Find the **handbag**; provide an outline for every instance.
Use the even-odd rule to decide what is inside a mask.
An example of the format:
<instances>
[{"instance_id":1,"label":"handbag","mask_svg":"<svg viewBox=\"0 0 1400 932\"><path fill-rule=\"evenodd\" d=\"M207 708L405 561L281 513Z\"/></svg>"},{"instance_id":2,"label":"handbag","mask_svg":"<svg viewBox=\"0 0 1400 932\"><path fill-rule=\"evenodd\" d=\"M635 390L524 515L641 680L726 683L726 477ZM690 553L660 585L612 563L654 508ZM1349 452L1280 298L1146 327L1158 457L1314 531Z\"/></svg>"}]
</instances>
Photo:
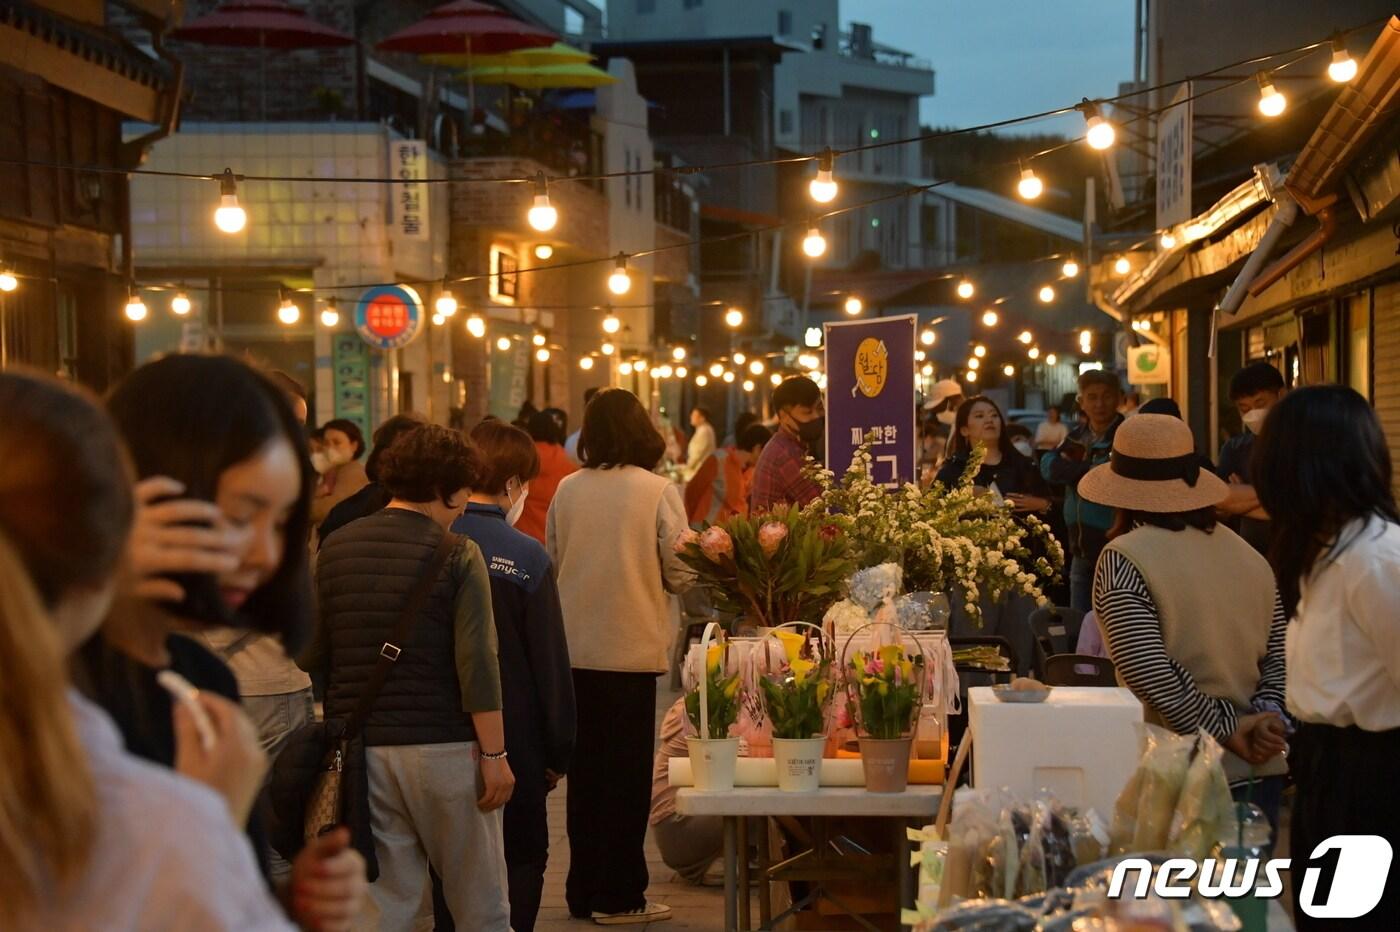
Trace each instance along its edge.
<instances>
[{"instance_id":1,"label":"handbag","mask_svg":"<svg viewBox=\"0 0 1400 932\"><path fill-rule=\"evenodd\" d=\"M362 797L366 808L351 825L354 845L365 856L372 880L377 873L367 811L367 779L364 762L364 747L359 735L423 608L438 577L460 538L449 533L443 535L414 587L380 653L353 713L346 720L311 723L295 732L273 766L273 803L278 824L284 827L273 845L288 861L307 842L347 822L347 799ZM309 758L317 762L310 773L306 772Z\"/></svg>"}]
</instances>

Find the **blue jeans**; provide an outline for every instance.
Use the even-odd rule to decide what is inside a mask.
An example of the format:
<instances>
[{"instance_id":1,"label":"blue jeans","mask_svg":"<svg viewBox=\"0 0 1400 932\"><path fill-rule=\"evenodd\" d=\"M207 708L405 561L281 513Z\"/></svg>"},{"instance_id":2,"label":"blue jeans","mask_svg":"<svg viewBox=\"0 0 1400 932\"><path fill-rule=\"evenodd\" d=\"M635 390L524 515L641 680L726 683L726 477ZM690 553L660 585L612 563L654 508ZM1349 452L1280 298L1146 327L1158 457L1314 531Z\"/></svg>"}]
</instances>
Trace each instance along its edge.
<instances>
[{"instance_id":1,"label":"blue jeans","mask_svg":"<svg viewBox=\"0 0 1400 932\"><path fill-rule=\"evenodd\" d=\"M1070 608L1086 613L1092 609L1092 588L1096 561L1085 556L1072 556L1070 567Z\"/></svg>"}]
</instances>

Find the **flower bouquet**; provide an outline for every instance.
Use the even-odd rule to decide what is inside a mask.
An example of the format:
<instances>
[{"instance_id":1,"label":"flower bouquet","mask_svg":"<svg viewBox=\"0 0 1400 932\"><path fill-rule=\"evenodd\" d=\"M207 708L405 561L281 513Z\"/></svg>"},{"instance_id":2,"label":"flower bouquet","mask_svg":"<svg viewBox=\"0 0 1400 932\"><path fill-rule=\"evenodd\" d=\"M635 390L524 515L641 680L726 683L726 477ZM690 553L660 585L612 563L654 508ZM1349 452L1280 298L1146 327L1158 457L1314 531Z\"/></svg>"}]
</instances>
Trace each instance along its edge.
<instances>
[{"instance_id":1,"label":"flower bouquet","mask_svg":"<svg viewBox=\"0 0 1400 932\"><path fill-rule=\"evenodd\" d=\"M827 710L832 690L829 674L831 663L829 654L821 648L813 660L808 639L800 632L778 629L769 635L782 643L783 656L777 669L757 677L766 717L771 726L773 738L773 751L780 790L808 792L818 789L820 778L820 763L825 754Z\"/></svg>"},{"instance_id":2,"label":"flower bouquet","mask_svg":"<svg viewBox=\"0 0 1400 932\"><path fill-rule=\"evenodd\" d=\"M698 675L692 676L693 670L687 669L687 680L697 680L692 687L688 682L684 703L688 721L697 734L686 738L696 789L702 791L732 790L739 747L739 738L730 736L730 731L737 720L739 711L740 674L728 672L727 645L722 638L713 644L707 643L710 637L718 632L718 625L711 623L704 634L703 669Z\"/></svg>"},{"instance_id":3,"label":"flower bouquet","mask_svg":"<svg viewBox=\"0 0 1400 932\"><path fill-rule=\"evenodd\" d=\"M874 792L901 792L906 788L913 727L922 704L925 675L923 653L906 652L901 644L886 644L873 653L855 652L846 667L848 713L859 728L861 753L868 789Z\"/></svg>"}]
</instances>

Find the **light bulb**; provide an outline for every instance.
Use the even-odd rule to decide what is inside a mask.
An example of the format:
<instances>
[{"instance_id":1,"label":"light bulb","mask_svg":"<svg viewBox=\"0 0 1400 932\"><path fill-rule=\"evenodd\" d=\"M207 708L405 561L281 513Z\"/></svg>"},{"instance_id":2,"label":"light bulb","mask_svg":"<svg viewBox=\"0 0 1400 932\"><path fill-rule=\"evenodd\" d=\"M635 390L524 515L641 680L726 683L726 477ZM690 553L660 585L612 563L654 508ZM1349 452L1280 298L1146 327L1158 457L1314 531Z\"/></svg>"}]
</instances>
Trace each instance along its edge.
<instances>
[{"instance_id":1,"label":"light bulb","mask_svg":"<svg viewBox=\"0 0 1400 932\"><path fill-rule=\"evenodd\" d=\"M733 353L733 360L738 365L743 365L747 360L747 356L741 351L737 351Z\"/></svg>"},{"instance_id":2,"label":"light bulb","mask_svg":"<svg viewBox=\"0 0 1400 932\"><path fill-rule=\"evenodd\" d=\"M1116 274L1120 275L1127 275L1131 269L1131 264L1126 256L1120 256L1115 262L1113 267Z\"/></svg>"},{"instance_id":3,"label":"light bulb","mask_svg":"<svg viewBox=\"0 0 1400 932\"><path fill-rule=\"evenodd\" d=\"M134 291L129 292L129 298L123 312L129 321L138 322L143 320L147 317L148 311L147 307L139 295Z\"/></svg>"},{"instance_id":4,"label":"light bulb","mask_svg":"<svg viewBox=\"0 0 1400 932\"><path fill-rule=\"evenodd\" d=\"M610 313L603 318L601 326L603 331L608 334L615 334L620 330L621 324L620 320L614 314Z\"/></svg>"},{"instance_id":5,"label":"light bulb","mask_svg":"<svg viewBox=\"0 0 1400 932\"><path fill-rule=\"evenodd\" d=\"M300 320L301 312L299 307L288 297L284 296L279 306L277 313L278 318L281 323L288 326L294 325Z\"/></svg>"},{"instance_id":6,"label":"light bulb","mask_svg":"<svg viewBox=\"0 0 1400 932\"><path fill-rule=\"evenodd\" d=\"M967 368L970 370L977 370L981 364L981 360L975 356L969 358L967 362Z\"/></svg>"},{"instance_id":7,"label":"light bulb","mask_svg":"<svg viewBox=\"0 0 1400 932\"><path fill-rule=\"evenodd\" d=\"M1159 238L1159 245L1164 250L1174 249L1178 242L1176 237L1172 231L1168 230L1162 233Z\"/></svg>"},{"instance_id":8,"label":"light bulb","mask_svg":"<svg viewBox=\"0 0 1400 932\"><path fill-rule=\"evenodd\" d=\"M695 384L699 387L705 387L709 381L708 375L701 373L695 377Z\"/></svg>"},{"instance_id":9,"label":"light bulb","mask_svg":"<svg viewBox=\"0 0 1400 932\"><path fill-rule=\"evenodd\" d=\"M742 384L742 387L745 392L750 393L754 391L755 387L754 381L750 379L745 379Z\"/></svg>"},{"instance_id":10,"label":"light bulb","mask_svg":"<svg viewBox=\"0 0 1400 932\"><path fill-rule=\"evenodd\" d=\"M816 177L809 183L809 193L814 201L825 204L831 202L837 196L838 187L833 175L834 153L828 148L818 157L818 169Z\"/></svg>"},{"instance_id":11,"label":"light bulb","mask_svg":"<svg viewBox=\"0 0 1400 932\"><path fill-rule=\"evenodd\" d=\"M973 371L969 371L964 375L964 380L969 383L976 383L978 376L977 371Z\"/></svg>"},{"instance_id":12,"label":"light bulb","mask_svg":"<svg viewBox=\"0 0 1400 932\"><path fill-rule=\"evenodd\" d=\"M994 309L989 309L984 312L981 318L983 325L990 327L996 326L999 321L999 315Z\"/></svg>"},{"instance_id":13,"label":"light bulb","mask_svg":"<svg viewBox=\"0 0 1400 932\"><path fill-rule=\"evenodd\" d=\"M1269 118L1276 117L1283 113L1287 105L1286 97L1275 88L1268 72L1260 72L1257 77L1260 89L1260 96L1258 107L1260 113Z\"/></svg>"},{"instance_id":14,"label":"light bulb","mask_svg":"<svg viewBox=\"0 0 1400 932\"><path fill-rule=\"evenodd\" d=\"M1028 201L1037 199L1043 192L1044 187L1041 179L1029 168L1023 168L1017 186L1017 192L1021 198Z\"/></svg>"},{"instance_id":15,"label":"light bulb","mask_svg":"<svg viewBox=\"0 0 1400 932\"><path fill-rule=\"evenodd\" d=\"M189 298L185 292L180 291L171 299L170 309L172 313L178 316L186 316L192 311L192 304Z\"/></svg>"},{"instance_id":16,"label":"light bulb","mask_svg":"<svg viewBox=\"0 0 1400 932\"><path fill-rule=\"evenodd\" d=\"M613 355L615 351L615 347L613 343L606 341L600 345L600 352L605 356L609 356Z\"/></svg>"},{"instance_id":17,"label":"light bulb","mask_svg":"<svg viewBox=\"0 0 1400 932\"><path fill-rule=\"evenodd\" d=\"M545 243L538 243L533 248L533 253L536 259L544 261L552 258L554 252L554 248L551 244Z\"/></svg>"},{"instance_id":18,"label":"light bulb","mask_svg":"<svg viewBox=\"0 0 1400 932\"><path fill-rule=\"evenodd\" d=\"M1064 278L1073 278L1077 277L1080 271L1080 267L1076 260L1072 259L1068 259L1063 263L1061 271Z\"/></svg>"},{"instance_id":19,"label":"light bulb","mask_svg":"<svg viewBox=\"0 0 1400 932\"><path fill-rule=\"evenodd\" d=\"M548 347L542 346L535 351L535 359L541 363L547 363L551 357L551 353Z\"/></svg>"},{"instance_id":20,"label":"light bulb","mask_svg":"<svg viewBox=\"0 0 1400 932\"><path fill-rule=\"evenodd\" d=\"M672 351L672 359L676 361L684 361L688 355L688 351L686 347L682 345L676 345Z\"/></svg>"},{"instance_id":21,"label":"light bulb","mask_svg":"<svg viewBox=\"0 0 1400 932\"><path fill-rule=\"evenodd\" d=\"M1017 335L1017 340L1024 345L1030 345L1033 341L1033 334L1028 330L1023 330Z\"/></svg>"},{"instance_id":22,"label":"light bulb","mask_svg":"<svg viewBox=\"0 0 1400 932\"><path fill-rule=\"evenodd\" d=\"M916 349L915 354L914 354L916 362L923 362L927 358L927 354L925 350L921 349Z\"/></svg>"},{"instance_id":23,"label":"light bulb","mask_svg":"<svg viewBox=\"0 0 1400 932\"><path fill-rule=\"evenodd\" d=\"M1038 347L1032 345L1027 352L1028 357L1032 360L1038 359L1040 355L1040 351Z\"/></svg>"},{"instance_id":24,"label":"light bulb","mask_svg":"<svg viewBox=\"0 0 1400 932\"><path fill-rule=\"evenodd\" d=\"M1045 364L1050 366L1054 366L1057 362L1057 358L1056 354L1050 353L1045 358Z\"/></svg>"},{"instance_id":25,"label":"light bulb","mask_svg":"<svg viewBox=\"0 0 1400 932\"><path fill-rule=\"evenodd\" d=\"M784 377L779 373L775 372L770 375L769 381L772 386L776 387L782 383Z\"/></svg>"},{"instance_id":26,"label":"light bulb","mask_svg":"<svg viewBox=\"0 0 1400 932\"><path fill-rule=\"evenodd\" d=\"M18 286L18 281L16 275L8 268L0 268L0 292L12 292L16 290Z\"/></svg>"},{"instance_id":27,"label":"light bulb","mask_svg":"<svg viewBox=\"0 0 1400 932\"><path fill-rule=\"evenodd\" d=\"M1053 287L1047 284L1041 287L1038 292L1038 298L1043 303L1052 303L1055 299L1055 291Z\"/></svg>"},{"instance_id":28,"label":"light bulb","mask_svg":"<svg viewBox=\"0 0 1400 932\"><path fill-rule=\"evenodd\" d=\"M1086 120L1086 140L1091 147L1097 150L1105 150L1111 147L1116 139L1116 131L1112 123L1105 119L1099 111L1097 105L1085 100L1078 108L1084 113Z\"/></svg>"},{"instance_id":29,"label":"light bulb","mask_svg":"<svg viewBox=\"0 0 1400 932\"><path fill-rule=\"evenodd\" d=\"M587 371L592 369L594 365L594 359L590 356L584 356L579 359L579 365L580 369Z\"/></svg>"},{"instance_id":30,"label":"light bulb","mask_svg":"<svg viewBox=\"0 0 1400 932\"><path fill-rule=\"evenodd\" d=\"M920 342L926 346L930 346L934 344L936 340L936 333L931 329L925 328L920 335Z\"/></svg>"},{"instance_id":31,"label":"light bulb","mask_svg":"<svg viewBox=\"0 0 1400 932\"><path fill-rule=\"evenodd\" d=\"M675 367L675 374L677 378L685 378L688 374L688 368L683 365Z\"/></svg>"},{"instance_id":32,"label":"light bulb","mask_svg":"<svg viewBox=\"0 0 1400 932\"><path fill-rule=\"evenodd\" d=\"M722 374L722 378L725 383L733 383L736 377L734 372L729 370L724 370Z\"/></svg>"},{"instance_id":33,"label":"light bulb","mask_svg":"<svg viewBox=\"0 0 1400 932\"><path fill-rule=\"evenodd\" d=\"M512 342L510 338L505 336L500 336L496 342L496 348L500 351L504 352L510 350L512 345Z\"/></svg>"},{"instance_id":34,"label":"light bulb","mask_svg":"<svg viewBox=\"0 0 1400 932\"><path fill-rule=\"evenodd\" d=\"M323 326L327 328L333 328L338 326L340 318L337 301L334 297L328 300L327 305L320 313L320 320Z\"/></svg>"},{"instance_id":35,"label":"light bulb","mask_svg":"<svg viewBox=\"0 0 1400 932\"><path fill-rule=\"evenodd\" d=\"M444 318L450 318L458 311L458 303L451 291L443 290L438 296L435 302L434 309L436 313Z\"/></svg>"},{"instance_id":36,"label":"light bulb","mask_svg":"<svg viewBox=\"0 0 1400 932\"><path fill-rule=\"evenodd\" d=\"M928 377L932 376L934 369L932 364L925 363L921 368L920 371L923 376Z\"/></svg>"},{"instance_id":37,"label":"light bulb","mask_svg":"<svg viewBox=\"0 0 1400 932\"><path fill-rule=\"evenodd\" d=\"M662 364L658 369L660 378L669 378L673 376L674 370L670 364Z\"/></svg>"},{"instance_id":38,"label":"light bulb","mask_svg":"<svg viewBox=\"0 0 1400 932\"><path fill-rule=\"evenodd\" d=\"M624 376L633 374L633 363L624 361L619 364L619 374Z\"/></svg>"},{"instance_id":39,"label":"light bulb","mask_svg":"<svg viewBox=\"0 0 1400 932\"><path fill-rule=\"evenodd\" d=\"M844 309L847 314L853 316L859 315L863 310L863 302L859 297L852 295L846 298L844 305Z\"/></svg>"},{"instance_id":40,"label":"light bulb","mask_svg":"<svg viewBox=\"0 0 1400 932\"><path fill-rule=\"evenodd\" d=\"M616 265L614 270L609 276L607 282L609 290L616 295L624 295L631 289L631 279L627 269L627 262L625 254L619 253L616 259Z\"/></svg>"},{"instance_id":41,"label":"light bulb","mask_svg":"<svg viewBox=\"0 0 1400 932\"><path fill-rule=\"evenodd\" d=\"M653 379L658 379L660 376L660 367L651 367L648 372L649 376Z\"/></svg>"},{"instance_id":42,"label":"light bulb","mask_svg":"<svg viewBox=\"0 0 1400 932\"><path fill-rule=\"evenodd\" d=\"M480 314L471 314L466 321L466 330L472 337L480 339L484 337L486 332L486 323Z\"/></svg>"},{"instance_id":43,"label":"light bulb","mask_svg":"<svg viewBox=\"0 0 1400 932\"><path fill-rule=\"evenodd\" d=\"M548 232L556 226L558 219L558 211L550 202L547 179L544 172L540 171L536 174L535 191L533 202L527 213L527 221L532 228L540 232Z\"/></svg>"},{"instance_id":44,"label":"light bulb","mask_svg":"<svg viewBox=\"0 0 1400 932\"><path fill-rule=\"evenodd\" d=\"M430 319L433 326L442 326L447 319L439 313L434 312Z\"/></svg>"},{"instance_id":45,"label":"light bulb","mask_svg":"<svg viewBox=\"0 0 1400 932\"><path fill-rule=\"evenodd\" d=\"M246 211L239 203L236 191L236 179L231 170L226 168L220 179L221 194L219 206L214 213L214 221L217 228L227 234L236 234L245 228L247 220Z\"/></svg>"},{"instance_id":46,"label":"light bulb","mask_svg":"<svg viewBox=\"0 0 1400 932\"><path fill-rule=\"evenodd\" d=\"M964 300L970 299L975 293L975 286L970 280L965 278L960 280L956 287L956 293L958 297Z\"/></svg>"},{"instance_id":47,"label":"light bulb","mask_svg":"<svg viewBox=\"0 0 1400 932\"><path fill-rule=\"evenodd\" d=\"M541 332L536 332L532 334L532 346L541 347L546 344L546 337Z\"/></svg>"},{"instance_id":48,"label":"light bulb","mask_svg":"<svg viewBox=\"0 0 1400 932\"><path fill-rule=\"evenodd\" d=\"M748 364L749 372L755 376L760 375L765 371L765 365L762 359L754 359Z\"/></svg>"},{"instance_id":49,"label":"light bulb","mask_svg":"<svg viewBox=\"0 0 1400 932\"><path fill-rule=\"evenodd\" d=\"M740 327L744 321L744 315L741 309L735 307L731 307L726 310L724 318L725 324L732 329Z\"/></svg>"},{"instance_id":50,"label":"light bulb","mask_svg":"<svg viewBox=\"0 0 1400 932\"><path fill-rule=\"evenodd\" d=\"M1008 377L1013 377L1016 371L1014 365L1009 363L1003 366L1003 374Z\"/></svg>"},{"instance_id":51,"label":"light bulb","mask_svg":"<svg viewBox=\"0 0 1400 932\"><path fill-rule=\"evenodd\" d=\"M819 258L826 252L827 242L817 227L811 226L802 242L803 251L809 258Z\"/></svg>"},{"instance_id":52,"label":"light bulb","mask_svg":"<svg viewBox=\"0 0 1400 932\"><path fill-rule=\"evenodd\" d=\"M973 347L974 356L980 358L985 356L987 352L986 346L979 344Z\"/></svg>"},{"instance_id":53,"label":"light bulb","mask_svg":"<svg viewBox=\"0 0 1400 932\"><path fill-rule=\"evenodd\" d=\"M720 378L724 371L724 366L720 363L716 362L709 365L709 374L713 377Z\"/></svg>"},{"instance_id":54,"label":"light bulb","mask_svg":"<svg viewBox=\"0 0 1400 932\"><path fill-rule=\"evenodd\" d=\"M1342 37L1340 35L1334 38L1332 59L1328 67L1328 75L1331 80L1337 83L1348 83L1356 76L1358 69L1357 63L1351 57L1344 46Z\"/></svg>"}]
</instances>

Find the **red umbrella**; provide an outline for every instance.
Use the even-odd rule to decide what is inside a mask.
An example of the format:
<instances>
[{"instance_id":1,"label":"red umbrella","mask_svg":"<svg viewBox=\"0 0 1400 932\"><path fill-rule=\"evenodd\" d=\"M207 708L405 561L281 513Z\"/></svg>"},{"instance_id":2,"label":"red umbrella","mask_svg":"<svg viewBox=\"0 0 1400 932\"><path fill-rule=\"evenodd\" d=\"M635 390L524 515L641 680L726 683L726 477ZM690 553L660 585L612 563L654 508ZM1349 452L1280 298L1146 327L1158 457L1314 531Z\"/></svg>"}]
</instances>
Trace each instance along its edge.
<instances>
[{"instance_id":1,"label":"red umbrella","mask_svg":"<svg viewBox=\"0 0 1400 932\"><path fill-rule=\"evenodd\" d=\"M171 33L175 38L207 45L251 48L304 49L348 46L355 44L355 38L309 18L304 11L279 0L230 0L206 15L185 24ZM260 68L260 112L265 112L265 68Z\"/></svg>"},{"instance_id":2,"label":"red umbrella","mask_svg":"<svg viewBox=\"0 0 1400 932\"><path fill-rule=\"evenodd\" d=\"M558 40L558 36L546 30L510 16L498 8L475 0L458 0L432 11L422 20L399 31L377 44L379 50L423 54L446 54L450 53L501 54L526 48L550 46Z\"/></svg>"}]
</instances>

